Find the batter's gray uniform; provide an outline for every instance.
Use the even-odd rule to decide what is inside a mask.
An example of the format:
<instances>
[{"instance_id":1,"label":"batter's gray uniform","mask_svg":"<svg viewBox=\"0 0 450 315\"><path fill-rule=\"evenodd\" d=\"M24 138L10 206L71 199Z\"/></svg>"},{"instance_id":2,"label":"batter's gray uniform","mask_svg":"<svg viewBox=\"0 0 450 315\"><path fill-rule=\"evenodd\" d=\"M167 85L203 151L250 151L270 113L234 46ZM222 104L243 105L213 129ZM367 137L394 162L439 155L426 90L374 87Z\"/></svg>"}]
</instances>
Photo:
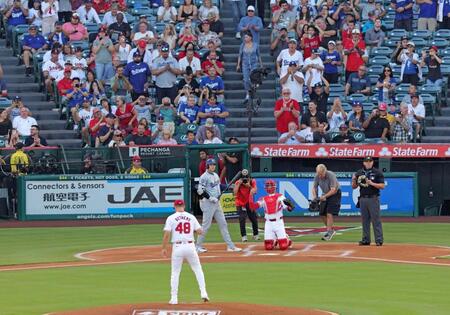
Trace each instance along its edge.
<instances>
[{"instance_id":1,"label":"batter's gray uniform","mask_svg":"<svg viewBox=\"0 0 450 315\"><path fill-rule=\"evenodd\" d=\"M235 246L231 239L227 226L227 223L225 217L218 200L220 196L220 177L214 172L211 173L207 171L200 177L198 192L200 196L205 190L213 201L207 198L203 198L200 202L200 207L203 213L202 226L203 233L197 238L197 248L202 247L204 240L214 218L218 224L223 239L229 248L233 249Z\"/></svg>"}]
</instances>

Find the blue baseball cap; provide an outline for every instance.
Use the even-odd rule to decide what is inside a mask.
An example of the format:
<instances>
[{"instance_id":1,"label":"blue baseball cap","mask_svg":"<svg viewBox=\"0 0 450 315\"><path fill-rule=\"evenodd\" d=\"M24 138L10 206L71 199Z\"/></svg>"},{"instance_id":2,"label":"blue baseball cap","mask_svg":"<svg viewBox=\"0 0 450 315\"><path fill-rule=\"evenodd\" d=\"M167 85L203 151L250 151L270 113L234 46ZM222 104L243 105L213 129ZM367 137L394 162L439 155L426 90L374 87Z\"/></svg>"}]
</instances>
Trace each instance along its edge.
<instances>
[{"instance_id":1,"label":"blue baseball cap","mask_svg":"<svg viewBox=\"0 0 450 315\"><path fill-rule=\"evenodd\" d=\"M361 106L362 108L362 103L359 101L354 101L352 104L353 107L357 106Z\"/></svg>"},{"instance_id":2,"label":"blue baseball cap","mask_svg":"<svg viewBox=\"0 0 450 315\"><path fill-rule=\"evenodd\" d=\"M215 159L211 158L209 158L208 160L207 158L206 165L207 166L212 165L216 165L216 163Z\"/></svg>"}]
</instances>

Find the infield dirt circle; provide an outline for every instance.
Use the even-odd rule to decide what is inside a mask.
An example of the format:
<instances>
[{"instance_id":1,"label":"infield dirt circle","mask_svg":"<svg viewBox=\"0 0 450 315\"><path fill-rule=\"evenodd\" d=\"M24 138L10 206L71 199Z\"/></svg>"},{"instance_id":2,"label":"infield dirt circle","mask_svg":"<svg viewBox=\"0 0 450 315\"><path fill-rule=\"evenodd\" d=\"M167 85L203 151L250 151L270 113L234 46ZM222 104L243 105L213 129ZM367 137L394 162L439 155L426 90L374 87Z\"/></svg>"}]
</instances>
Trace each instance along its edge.
<instances>
[{"instance_id":1,"label":"infield dirt circle","mask_svg":"<svg viewBox=\"0 0 450 315\"><path fill-rule=\"evenodd\" d=\"M227 252L225 244L206 244L207 252L200 255L202 263L229 262L309 262L332 261L363 261L443 266L443 268L450 267L450 259L437 259L441 257L450 256L450 247L407 244L386 244L380 247L374 246L360 246L349 243L295 243L288 251L265 251L261 243L241 244L243 252ZM183 304L175 306L163 304L120 305L51 314L55 315L93 314L134 315L173 314L169 312L158 313L157 310L199 310L212 311L205 314L309 314L313 315L326 314L336 314L322 310L312 310L297 308L288 308L275 306L257 305L233 303L204 303L200 304ZM134 263L170 263L170 258L161 257L161 246L134 246L130 247L110 248L95 250L74 255L80 261L1 266L0 271L13 271L103 265Z\"/></svg>"}]
</instances>

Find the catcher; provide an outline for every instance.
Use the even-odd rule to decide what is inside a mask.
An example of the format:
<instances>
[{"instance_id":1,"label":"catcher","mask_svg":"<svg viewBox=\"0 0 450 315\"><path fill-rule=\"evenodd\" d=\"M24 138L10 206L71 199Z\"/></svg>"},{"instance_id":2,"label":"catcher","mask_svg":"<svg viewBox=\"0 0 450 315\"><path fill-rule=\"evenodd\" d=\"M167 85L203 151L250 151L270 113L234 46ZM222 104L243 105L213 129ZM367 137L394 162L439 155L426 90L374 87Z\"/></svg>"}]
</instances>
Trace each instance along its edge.
<instances>
[{"instance_id":1,"label":"catcher","mask_svg":"<svg viewBox=\"0 0 450 315\"><path fill-rule=\"evenodd\" d=\"M256 210L259 208L264 208L265 213L264 244L265 250L273 250L278 245L281 250L287 250L292 245L292 241L288 237L285 230L283 215L283 210L292 211L295 207L293 202L280 193L276 193L276 183L272 180L265 180L265 191L269 194L263 197L255 203L253 200L253 190L249 199L250 210Z\"/></svg>"}]
</instances>

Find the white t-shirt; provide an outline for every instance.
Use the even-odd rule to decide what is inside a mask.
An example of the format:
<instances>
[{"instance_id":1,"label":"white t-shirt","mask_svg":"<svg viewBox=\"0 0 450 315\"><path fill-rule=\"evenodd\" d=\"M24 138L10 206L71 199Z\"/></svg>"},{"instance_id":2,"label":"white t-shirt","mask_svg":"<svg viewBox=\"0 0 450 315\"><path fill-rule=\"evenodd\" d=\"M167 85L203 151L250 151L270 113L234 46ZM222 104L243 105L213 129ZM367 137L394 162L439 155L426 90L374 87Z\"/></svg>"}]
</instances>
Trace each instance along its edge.
<instances>
[{"instance_id":1,"label":"white t-shirt","mask_svg":"<svg viewBox=\"0 0 450 315\"><path fill-rule=\"evenodd\" d=\"M285 49L280 52L280 53L277 58L277 63L281 63L281 67L280 74L281 77L285 75L289 66L290 61L295 61L298 67L299 66L303 66L304 64L303 55L300 51L296 50L294 54L290 56L289 49Z\"/></svg>"},{"instance_id":2,"label":"white t-shirt","mask_svg":"<svg viewBox=\"0 0 450 315\"><path fill-rule=\"evenodd\" d=\"M310 127L306 127L306 128L301 130L298 134L301 137L305 139L305 142L313 142L313 133Z\"/></svg>"},{"instance_id":3,"label":"white t-shirt","mask_svg":"<svg viewBox=\"0 0 450 315\"><path fill-rule=\"evenodd\" d=\"M23 118L20 116L18 116L14 118L13 123L13 128L17 129L18 132L20 136L30 136L30 132L31 126L36 125L38 125L37 124L36 120L32 117Z\"/></svg>"},{"instance_id":4,"label":"white t-shirt","mask_svg":"<svg viewBox=\"0 0 450 315\"><path fill-rule=\"evenodd\" d=\"M204 140L203 144L222 144L223 142L222 140L216 137L215 136L212 140L206 139Z\"/></svg>"},{"instance_id":5,"label":"white t-shirt","mask_svg":"<svg viewBox=\"0 0 450 315\"><path fill-rule=\"evenodd\" d=\"M105 24L108 26L116 22L117 22L116 17L118 15L114 16L112 15L111 11L108 11L104 16L102 25L103 24ZM127 19L124 13L120 11L117 11L123 14L123 21L124 23L128 23Z\"/></svg>"},{"instance_id":6,"label":"white t-shirt","mask_svg":"<svg viewBox=\"0 0 450 315\"><path fill-rule=\"evenodd\" d=\"M194 74L197 71L201 71L201 66L200 59L194 56L190 64L187 58L188 57L183 57L183 58L179 60L179 69L183 71L185 71L185 70L187 66L191 66Z\"/></svg>"},{"instance_id":7,"label":"white t-shirt","mask_svg":"<svg viewBox=\"0 0 450 315\"><path fill-rule=\"evenodd\" d=\"M315 69L311 69L307 70L305 76L305 82L308 82L310 74L310 70L311 70L312 79L311 84L311 86L313 86L317 83L321 83L321 75L322 71L320 71L314 68ZM308 66L313 64L321 66L323 69L323 63L320 57L315 57L317 58L313 59L310 57L305 60L304 67Z\"/></svg>"},{"instance_id":8,"label":"white t-shirt","mask_svg":"<svg viewBox=\"0 0 450 315\"><path fill-rule=\"evenodd\" d=\"M101 21L95 9L93 8L91 8L87 13L85 5L81 5L77 10L78 15L80 16L80 20L83 24L90 23L94 23L101 24Z\"/></svg>"},{"instance_id":9,"label":"white t-shirt","mask_svg":"<svg viewBox=\"0 0 450 315\"><path fill-rule=\"evenodd\" d=\"M71 60L73 67L72 73L75 77L79 77L81 81L85 81L86 77L87 62L85 58L78 59L75 55ZM81 69L79 68L77 67L81 67ZM74 69L77 68L79 69Z\"/></svg>"},{"instance_id":10,"label":"white t-shirt","mask_svg":"<svg viewBox=\"0 0 450 315\"><path fill-rule=\"evenodd\" d=\"M59 3L58 1L54 1L53 4L53 6L51 10L49 9L50 5L48 2L43 1L41 4L42 16L42 18L51 17L56 17L59 11Z\"/></svg>"},{"instance_id":11,"label":"white t-shirt","mask_svg":"<svg viewBox=\"0 0 450 315\"><path fill-rule=\"evenodd\" d=\"M176 16L177 15L177 11L175 7L171 6L167 11L166 8L164 6L160 6L157 11L157 16L160 17L162 16L162 21L164 22L168 22L173 21L171 17L172 15Z\"/></svg>"},{"instance_id":12,"label":"white t-shirt","mask_svg":"<svg viewBox=\"0 0 450 315\"><path fill-rule=\"evenodd\" d=\"M89 127L90 120L93 118L93 112L94 108L92 107L90 107L89 110L82 108L79 110L79 114L80 118L84 121L84 125L85 127Z\"/></svg>"},{"instance_id":13,"label":"white t-shirt","mask_svg":"<svg viewBox=\"0 0 450 315\"><path fill-rule=\"evenodd\" d=\"M50 60L43 64L42 70L44 71L48 71L50 77L56 79L63 76L63 72L64 68L63 63L62 63L59 61L55 63Z\"/></svg>"},{"instance_id":14,"label":"white t-shirt","mask_svg":"<svg viewBox=\"0 0 450 315\"><path fill-rule=\"evenodd\" d=\"M296 100L300 103L304 102L303 101L303 84L301 84L291 76L287 79L287 81L282 86L282 88L289 88L291 92L291 98ZM298 71L294 75L300 77L304 80L304 76L302 72Z\"/></svg>"},{"instance_id":15,"label":"white t-shirt","mask_svg":"<svg viewBox=\"0 0 450 315\"><path fill-rule=\"evenodd\" d=\"M194 231L201 229L201 227L197 219L191 214L187 212L175 212L174 214L170 215L167 219L163 230L167 232L171 232L171 243L180 242L194 242Z\"/></svg>"},{"instance_id":16,"label":"white t-shirt","mask_svg":"<svg viewBox=\"0 0 450 315\"><path fill-rule=\"evenodd\" d=\"M34 18L33 22L30 24L40 27L42 24L42 19L39 13L40 11L37 10L33 8L32 8L30 9L29 10L29 14L27 18L28 20L32 20L34 16Z\"/></svg>"},{"instance_id":17,"label":"white t-shirt","mask_svg":"<svg viewBox=\"0 0 450 315\"><path fill-rule=\"evenodd\" d=\"M426 113L425 106L419 103L416 107L413 107L412 104L408 104L408 109L409 113L412 117L413 122L417 122L419 121L412 116L414 115L422 117L426 117Z\"/></svg>"},{"instance_id":18,"label":"white t-shirt","mask_svg":"<svg viewBox=\"0 0 450 315\"><path fill-rule=\"evenodd\" d=\"M151 31L147 31L144 33L138 32L134 34L133 41L136 41L146 37L153 38L155 38L154 33ZM153 44L147 44L146 49L149 50L153 50Z\"/></svg>"}]
</instances>

